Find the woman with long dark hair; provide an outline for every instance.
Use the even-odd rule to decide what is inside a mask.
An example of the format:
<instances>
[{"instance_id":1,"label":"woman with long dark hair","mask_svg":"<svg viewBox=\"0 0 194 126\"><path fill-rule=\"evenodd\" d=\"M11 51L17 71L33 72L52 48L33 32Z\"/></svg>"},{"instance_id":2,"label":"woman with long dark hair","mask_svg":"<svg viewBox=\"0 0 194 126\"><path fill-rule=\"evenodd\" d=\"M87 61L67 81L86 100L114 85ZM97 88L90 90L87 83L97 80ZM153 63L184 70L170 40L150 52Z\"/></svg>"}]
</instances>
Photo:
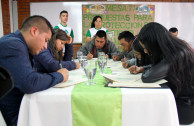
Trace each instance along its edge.
<instances>
[{"instance_id":1,"label":"woman with long dark hair","mask_svg":"<svg viewBox=\"0 0 194 126\"><path fill-rule=\"evenodd\" d=\"M93 38L95 35L97 31L102 30L106 32L108 32L108 30L107 29L102 27L102 17L100 16L95 16L93 19L92 23L91 24L91 28L87 31L86 38L86 43L90 42Z\"/></svg>"},{"instance_id":2,"label":"woman with long dark hair","mask_svg":"<svg viewBox=\"0 0 194 126\"><path fill-rule=\"evenodd\" d=\"M45 73L54 72L61 68L65 68L69 70L79 69L79 63L72 61L62 61L63 59L63 54L62 49L63 51L64 44L66 44L66 52L68 52L68 45L71 44L72 40L72 38L66 34L66 32L60 29L54 29L55 32L54 33L51 39L48 43L47 48L48 49L44 50L37 55L34 56L35 62L35 67L39 73L40 72ZM71 56L73 55L64 55L65 57L65 59L71 59Z\"/></svg>"},{"instance_id":3,"label":"woman with long dark hair","mask_svg":"<svg viewBox=\"0 0 194 126\"><path fill-rule=\"evenodd\" d=\"M144 71L145 68L146 70L146 68L151 66L151 61L149 55L145 54L143 49L139 43L138 39L135 39L133 42L132 49L133 47L133 51L135 58L133 58L122 63L122 66L125 68L130 67L129 70L130 72L134 70L133 69L137 68L135 69L137 69L136 72L137 73L133 73L131 74L136 74Z\"/></svg>"},{"instance_id":4,"label":"woman with long dark hair","mask_svg":"<svg viewBox=\"0 0 194 126\"><path fill-rule=\"evenodd\" d=\"M163 26L161 24L152 22L153 23L149 23L142 28L138 36L138 39L141 45L144 49L144 52L148 54L151 57L152 61L152 67L149 69L145 70L143 74L142 75L142 81L146 83L153 82L154 82L160 79L165 79L168 81L167 85L169 86L173 93L174 94L177 105L179 120L180 124L190 124L194 122L194 75L194 53L192 49L189 45L189 44L182 40L170 34L170 32Z\"/></svg>"}]
</instances>

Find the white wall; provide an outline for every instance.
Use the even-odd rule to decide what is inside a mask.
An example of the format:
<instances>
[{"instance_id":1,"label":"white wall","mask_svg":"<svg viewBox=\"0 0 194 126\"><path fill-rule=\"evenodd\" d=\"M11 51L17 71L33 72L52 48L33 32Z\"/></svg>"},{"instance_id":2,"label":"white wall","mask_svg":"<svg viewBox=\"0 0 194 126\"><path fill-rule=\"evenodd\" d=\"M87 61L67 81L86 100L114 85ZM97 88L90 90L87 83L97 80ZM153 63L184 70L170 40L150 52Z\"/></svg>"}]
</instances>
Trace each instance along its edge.
<instances>
[{"instance_id":1,"label":"white wall","mask_svg":"<svg viewBox=\"0 0 194 126\"><path fill-rule=\"evenodd\" d=\"M17 10L18 12L17 5L17 1L15 0L14 1L12 0L9 1L10 5L10 16L11 28L11 32L16 32L14 31L18 30L18 14Z\"/></svg>"},{"instance_id":2,"label":"white wall","mask_svg":"<svg viewBox=\"0 0 194 126\"><path fill-rule=\"evenodd\" d=\"M0 2L0 37L4 36L3 35L3 24L2 17L2 13L1 0Z\"/></svg>"},{"instance_id":3,"label":"white wall","mask_svg":"<svg viewBox=\"0 0 194 126\"><path fill-rule=\"evenodd\" d=\"M41 15L45 17L50 21L53 26L57 25L60 21L59 18L59 14L61 10L66 10L70 13L69 14L68 26L72 27L74 31L74 35L75 37L74 42L81 43L82 41L82 4L148 4L155 5L155 21L162 24L163 25L168 29L172 27L177 27L179 31L179 33L178 37L186 41L192 45L193 48L194 46L194 3L188 2L190 3L162 2L31 2L30 5L30 15Z\"/></svg>"}]
</instances>

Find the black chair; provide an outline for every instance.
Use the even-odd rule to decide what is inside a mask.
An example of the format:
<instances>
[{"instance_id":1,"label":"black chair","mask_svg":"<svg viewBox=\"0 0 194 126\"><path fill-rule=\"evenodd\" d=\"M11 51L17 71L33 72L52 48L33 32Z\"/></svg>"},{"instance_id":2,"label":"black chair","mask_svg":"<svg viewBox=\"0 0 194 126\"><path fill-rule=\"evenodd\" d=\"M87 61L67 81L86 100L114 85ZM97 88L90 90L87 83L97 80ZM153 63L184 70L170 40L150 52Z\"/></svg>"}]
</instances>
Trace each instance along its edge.
<instances>
[{"instance_id":1,"label":"black chair","mask_svg":"<svg viewBox=\"0 0 194 126\"><path fill-rule=\"evenodd\" d=\"M0 66L0 99L4 97L12 88L13 90L14 84L13 80L10 74L7 69L3 68L5 67Z\"/></svg>"}]
</instances>

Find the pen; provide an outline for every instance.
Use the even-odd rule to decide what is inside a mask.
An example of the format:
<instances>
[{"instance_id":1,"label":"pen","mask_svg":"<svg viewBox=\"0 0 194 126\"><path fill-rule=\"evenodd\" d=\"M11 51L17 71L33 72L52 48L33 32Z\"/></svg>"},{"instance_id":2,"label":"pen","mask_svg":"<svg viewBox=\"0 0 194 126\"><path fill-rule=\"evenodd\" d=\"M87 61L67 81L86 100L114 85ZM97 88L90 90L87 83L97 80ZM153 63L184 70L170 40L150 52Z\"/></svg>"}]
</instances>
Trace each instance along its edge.
<instances>
[{"instance_id":1,"label":"pen","mask_svg":"<svg viewBox=\"0 0 194 126\"><path fill-rule=\"evenodd\" d=\"M125 55L124 56L124 62L127 62Z\"/></svg>"},{"instance_id":2,"label":"pen","mask_svg":"<svg viewBox=\"0 0 194 126\"><path fill-rule=\"evenodd\" d=\"M135 56L135 69L133 70L136 70L137 62L137 58Z\"/></svg>"},{"instance_id":3,"label":"pen","mask_svg":"<svg viewBox=\"0 0 194 126\"><path fill-rule=\"evenodd\" d=\"M61 70L63 68L61 62L61 60L59 60L59 65Z\"/></svg>"}]
</instances>

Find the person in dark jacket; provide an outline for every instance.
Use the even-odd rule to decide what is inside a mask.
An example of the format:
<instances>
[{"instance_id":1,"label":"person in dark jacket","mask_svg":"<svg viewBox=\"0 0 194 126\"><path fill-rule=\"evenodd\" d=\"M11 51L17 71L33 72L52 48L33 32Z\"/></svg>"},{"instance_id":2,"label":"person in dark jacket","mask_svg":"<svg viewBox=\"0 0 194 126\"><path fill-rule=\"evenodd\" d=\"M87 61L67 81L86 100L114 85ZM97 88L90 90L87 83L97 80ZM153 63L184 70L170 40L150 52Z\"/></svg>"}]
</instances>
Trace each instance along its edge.
<instances>
[{"instance_id":1,"label":"person in dark jacket","mask_svg":"<svg viewBox=\"0 0 194 126\"><path fill-rule=\"evenodd\" d=\"M190 45L184 41L176 37L175 37L163 26L161 24L152 22L145 25L141 30L138 36L139 41L141 45L144 49L144 52L148 54L151 58L153 63L151 68L144 71L142 75L142 81L146 83L153 82L154 82L160 79L165 79L169 82L167 84L172 91L175 97L176 102L178 111L179 119L180 124L190 124L194 122L194 76L193 78L194 72L194 53Z\"/></svg>"},{"instance_id":2,"label":"person in dark jacket","mask_svg":"<svg viewBox=\"0 0 194 126\"><path fill-rule=\"evenodd\" d=\"M37 55L34 56L35 62L35 66L37 71L40 72L44 73L55 72L61 68L61 67L70 70L78 69L79 68L79 64L78 62L70 61L63 61L63 59L71 59L71 55L64 55L65 58L63 58L63 53L62 51L64 47L64 43L65 44L66 50L65 52L67 52L70 50L71 46L72 38L66 34L66 32L60 29L54 29L55 32L54 33L50 41L49 42L46 50L44 50Z\"/></svg>"},{"instance_id":3,"label":"person in dark jacket","mask_svg":"<svg viewBox=\"0 0 194 126\"><path fill-rule=\"evenodd\" d=\"M14 88L5 96L0 100L0 109L5 121L8 126L17 126L17 121L21 102L24 94L29 94L48 89L59 83L67 81L69 75L68 70L64 68L52 73L46 74L42 74L34 71L33 66L34 66L33 59L33 55L37 54L41 51L47 48L47 41L51 38L52 34L52 27L48 20L41 16L35 15L27 18L23 23L21 29L16 31L15 33L11 33L4 36L0 39L0 65L6 68L10 73L13 79L14 83Z\"/></svg>"}]
</instances>

